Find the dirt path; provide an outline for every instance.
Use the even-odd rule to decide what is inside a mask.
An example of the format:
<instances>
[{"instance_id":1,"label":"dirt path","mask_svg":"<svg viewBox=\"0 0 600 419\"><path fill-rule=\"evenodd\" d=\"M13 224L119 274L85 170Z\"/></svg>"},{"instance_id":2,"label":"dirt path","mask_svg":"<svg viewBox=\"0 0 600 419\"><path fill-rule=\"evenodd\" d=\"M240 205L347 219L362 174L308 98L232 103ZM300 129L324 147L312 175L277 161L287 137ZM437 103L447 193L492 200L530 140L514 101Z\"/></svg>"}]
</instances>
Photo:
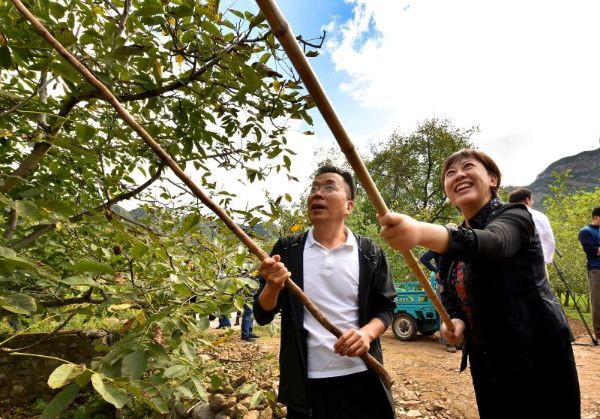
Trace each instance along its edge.
<instances>
[{"instance_id":1,"label":"dirt path","mask_svg":"<svg viewBox=\"0 0 600 419\"><path fill-rule=\"evenodd\" d=\"M382 343L386 368L395 379L393 391L398 417L445 418L478 418L471 378L468 369L459 375L461 352L449 353L438 344L436 335L427 337L419 335L415 341L403 342L395 338L389 329L382 338ZM600 346L591 346L589 337L579 323L574 321L572 326L576 339L574 349L580 382L583 419L600 418ZM278 338L264 338L259 340L258 344L267 346L271 350L278 350Z\"/></svg>"}]
</instances>

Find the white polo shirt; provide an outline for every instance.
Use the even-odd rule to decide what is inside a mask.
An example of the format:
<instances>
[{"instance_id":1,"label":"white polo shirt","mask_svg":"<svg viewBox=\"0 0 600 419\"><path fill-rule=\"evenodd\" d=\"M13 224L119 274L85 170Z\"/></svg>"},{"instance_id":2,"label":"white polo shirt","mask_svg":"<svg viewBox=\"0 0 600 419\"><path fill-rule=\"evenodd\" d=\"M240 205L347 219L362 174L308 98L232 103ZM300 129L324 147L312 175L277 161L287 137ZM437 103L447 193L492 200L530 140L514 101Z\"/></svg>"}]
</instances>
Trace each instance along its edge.
<instances>
[{"instance_id":1,"label":"white polo shirt","mask_svg":"<svg viewBox=\"0 0 600 419\"><path fill-rule=\"evenodd\" d=\"M341 330L345 331L350 328L359 329L358 298L359 272L359 261L358 246L355 237L347 227L347 241L335 249L329 250L314 240L312 226L308 233L303 254L303 270L304 292L307 296L323 313L327 319ZM363 371L367 369L363 361L358 357L341 356L332 351L337 338L323 327L305 308L304 313L304 327L308 333L307 343L308 353L308 378L323 378L347 375Z\"/></svg>"},{"instance_id":2,"label":"white polo shirt","mask_svg":"<svg viewBox=\"0 0 600 419\"><path fill-rule=\"evenodd\" d=\"M540 238L541 246L543 251L544 261L547 264L552 263L553 257L555 250L555 240L551 226L548 218L541 212L529 207L527 208L531 214L537 231Z\"/></svg>"}]
</instances>

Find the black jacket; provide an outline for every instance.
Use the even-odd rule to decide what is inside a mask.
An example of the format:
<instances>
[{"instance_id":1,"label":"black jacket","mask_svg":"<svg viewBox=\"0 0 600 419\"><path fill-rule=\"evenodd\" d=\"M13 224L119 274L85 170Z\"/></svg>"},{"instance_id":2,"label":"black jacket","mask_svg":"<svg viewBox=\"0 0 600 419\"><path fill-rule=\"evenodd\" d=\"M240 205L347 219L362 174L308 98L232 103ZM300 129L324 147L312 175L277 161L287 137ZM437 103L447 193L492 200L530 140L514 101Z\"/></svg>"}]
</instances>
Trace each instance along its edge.
<instances>
[{"instance_id":1,"label":"black jacket","mask_svg":"<svg viewBox=\"0 0 600 419\"><path fill-rule=\"evenodd\" d=\"M509 392L524 388L531 406L562 406L543 404L545 399L552 400L554 394L560 394L560 400L575 406L578 402L579 391L575 366L572 356L570 328L562 308L551 290L545 271L542 249L530 214L523 204L503 204L493 199L474 217L469 221L470 228L462 227L448 229L450 238L449 249L440 262L441 275L445 282L441 300L451 317L466 319L455 299L448 281L454 260L462 260L466 293L470 296L472 329L466 331L461 370L466 366L466 355L482 355L491 362L490 372L498 375L498 381L503 383L509 398L514 397ZM477 393L478 385L474 376L474 383Z\"/></svg>"},{"instance_id":2,"label":"black jacket","mask_svg":"<svg viewBox=\"0 0 600 419\"><path fill-rule=\"evenodd\" d=\"M285 288L279 293L277 305L273 311L266 311L259 305L258 298L265 285L264 279L259 278L260 285L254 299L254 315L258 324L263 325L271 322L276 314L281 310L280 382L278 400L295 410L307 412L310 408L307 372L307 331L303 328L304 308L300 301ZM359 290L358 294L359 326L362 327L374 318L379 318L387 327L391 322L395 305L394 301L396 294L390 270L385 256L381 249L370 240L364 237L356 235L359 255ZM271 253L280 255L283 262L292 275L292 280L303 290L303 254L307 231L293 236L282 238L276 243ZM377 339L370 344L370 352L379 362L383 361L380 341ZM385 389L391 404L391 394Z\"/></svg>"}]
</instances>

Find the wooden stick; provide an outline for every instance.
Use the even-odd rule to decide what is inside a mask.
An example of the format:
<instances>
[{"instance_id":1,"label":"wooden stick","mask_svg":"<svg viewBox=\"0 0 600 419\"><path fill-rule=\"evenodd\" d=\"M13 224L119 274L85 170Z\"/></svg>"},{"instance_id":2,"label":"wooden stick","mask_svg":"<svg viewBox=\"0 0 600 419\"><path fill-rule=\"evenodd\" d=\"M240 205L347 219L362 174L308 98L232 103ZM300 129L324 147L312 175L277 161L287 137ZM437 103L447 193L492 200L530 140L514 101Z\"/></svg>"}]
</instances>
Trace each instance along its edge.
<instances>
[{"instance_id":1,"label":"wooden stick","mask_svg":"<svg viewBox=\"0 0 600 419\"><path fill-rule=\"evenodd\" d=\"M271 27L273 32L285 50L289 58L299 74L307 89L333 134L341 149L362 185L368 197L380 215L387 214L389 210L340 120L305 55L298 43L288 23L276 4L275 0L256 0L263 14ZM441 319L449 330L454 331L454 327L447 312L435 293L412 252L410 250L401 252L407 264L417 278L439 314Z\"/></svg>"},{"instance_id":2,"label":"wooden stick","mask_svg":"<svg viewBox=\"0 0 600 419\"><path fill-rule=\"evenodd\" d=\"M82 74L85 79L91 83L112 106L133 130L137 132L146 143L155 153L193 193L197 197L221 219L225 224L243 243L250 251L262 261L269 256L227 215L221 207L210 199L184 172L168 153L160 146L122 105L109 89L92 74L90 70L81 63L53 37L32 13L24 6L20 0L11 0L18 10L31 24L36 31L66 60ZM342 331L326 319L319 309L310 301L303 292L292 280L287 279L285 285L301 302L323 327L339 338L342 334ZM391 388L393 380L389 374L377 360L371 354L367 353L360 356L367 366L377 373L386 387Z\"/></svg>"}]
</instances>

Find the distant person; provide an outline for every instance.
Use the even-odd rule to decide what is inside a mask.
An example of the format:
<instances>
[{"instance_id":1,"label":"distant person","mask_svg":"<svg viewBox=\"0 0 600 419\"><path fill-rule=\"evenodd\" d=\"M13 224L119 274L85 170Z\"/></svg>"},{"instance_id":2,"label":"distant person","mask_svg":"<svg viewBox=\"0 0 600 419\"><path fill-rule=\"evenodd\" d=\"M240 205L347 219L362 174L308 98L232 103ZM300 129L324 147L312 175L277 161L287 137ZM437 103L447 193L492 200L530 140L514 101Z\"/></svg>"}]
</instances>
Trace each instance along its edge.
<instances>
[{"instance_id":1,"label":"distant person","mask_svg":"<svg viewBox=\"0 0 600 419\"><path fill-rule=\"evenodd\" d=\"M522 204L504 204L496 197L502 176L495 162L486 154L477 150L464 149L453 154L444 161L441 177L443 189L451 204L459 209L464 220L459 227L448 227L418 221L406 215L389 212L379 218L382 237L395 249L405 251L415 246L422 246L441 254L440 275L444 280L442 299L454 327L452 332L443 323L440 330L447 341L456 345L464 341L461 371L466 368L468 358L480 418L547 418L580 419L580 392L576 367L570 340L571 336L568 322L546 278L543 254L531 215ZM454 269L458 263L462 269Z\"/></svg>"},{"instance_id":2,"label":"distant person","mask_svg":"<svg viewBox=\"0 0 600 419\"><path fill-rule=\"evenodd\" d=\"M368 352L382 363L381 336L392 321L396 293L386 256L372 240L356 235L344 225L354 206L354 184L351 174L331 166L323 166L316 172L307 200L307 210L312 226L308 231L279 239L273 248L272 257L264 259L259 268L261 274L260 287L255 296L254 312L257 323L267 325L281 310L280 381L278 400L287 406L288 419L305 418L320 419L357 418L390 419L395 416L391 394L373 371L367 368L359 356ZM290 276L327 318L343 332L339 339L329 332L305 309L300 301L285 287L285 280Z\"/></svg>"},{"instance_id":3,"label":"distant person","mask_svg":"<svg viewBox=\"0 0 600 419\"><path fill-rule=\"evenodd\" d=\"M509 198L509 203L524 203L528 208L528 210L531 214L540 239L545 263L547 265L552 263L556 247L554 235L549 220L545 214L537 210L533 209L534 200L533 200L531 191L525 188L519 188L510 193Z\"/></svg>"},{"instance_id":4,"label":"distant person","mask_svg":"<svg viewBox=\"0 0 600 419\"><path fill-rule=\"evenodd\" d=\"M428 250L419 259L422 264L435 276L436 291L437 298L441 298L441 293L443 289L442 281L440 277L439 270L439 264L440 254L430 250ZM445 346L446 351L452 353L456 353L456 347L445 342L443 338L440 333L440 344Z\"/></svg>"},{"instance_id":5,"label":"distant person","mask_svg":"<svg viewBox=\"0 0 600 419\"><path fill-rule=\"evenodd\" d=\"M247 303L244 306L241 323L241 339L248 342L253 342L260 337L253 333L253 327L254 320L253 315L253 311L251 305Z\"/></svg>"},{"instance_id":6,"label":"distant person","mask_svg":"<svg viewBox=\"0 0 600 419\"><path fill-rule=\"evenodd\" d=\"M218 317L218 325L217 329L220 329L231 328L231 324L230 319L228 314L223 314Z\"/></svg>"},{"instance_id":7,"label":"distant person","mask_svg":"<svg viewBox=\"0 0 600 419\"><path fill-rule=\"evenodd\" d=\"M580 230L578 238L586 255L587 261L587 268L590 287L592 307L592 320L594 331L596 338L600 339L600 207L595 207L592 212L592 224L585 227Z\"/></svg>"}]
</instances>

